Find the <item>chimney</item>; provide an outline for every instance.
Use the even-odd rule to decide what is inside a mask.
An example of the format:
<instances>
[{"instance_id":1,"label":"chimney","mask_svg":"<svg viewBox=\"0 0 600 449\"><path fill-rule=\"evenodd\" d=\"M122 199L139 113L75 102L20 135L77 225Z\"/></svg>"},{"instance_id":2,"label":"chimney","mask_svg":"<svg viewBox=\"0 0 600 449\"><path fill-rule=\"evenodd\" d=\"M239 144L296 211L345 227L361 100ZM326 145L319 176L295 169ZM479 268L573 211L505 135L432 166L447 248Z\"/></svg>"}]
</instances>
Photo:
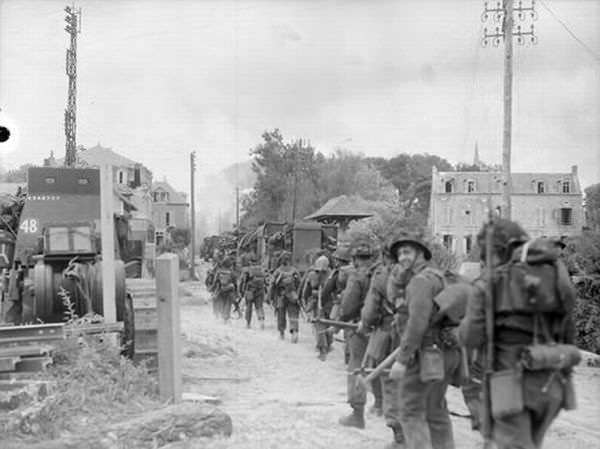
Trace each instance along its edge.
<instances>
[{"instance_id":1,"label":"chimney","mask_svg":"<svg viewBox=\"0 0 600 449\"><path fill-rule=\"evenodd\" d=\"M578 166L576 165L572 165L571 168L571 173L574 175L572 176L577 176L578 172Z\"/></svg>"}]
</instances>

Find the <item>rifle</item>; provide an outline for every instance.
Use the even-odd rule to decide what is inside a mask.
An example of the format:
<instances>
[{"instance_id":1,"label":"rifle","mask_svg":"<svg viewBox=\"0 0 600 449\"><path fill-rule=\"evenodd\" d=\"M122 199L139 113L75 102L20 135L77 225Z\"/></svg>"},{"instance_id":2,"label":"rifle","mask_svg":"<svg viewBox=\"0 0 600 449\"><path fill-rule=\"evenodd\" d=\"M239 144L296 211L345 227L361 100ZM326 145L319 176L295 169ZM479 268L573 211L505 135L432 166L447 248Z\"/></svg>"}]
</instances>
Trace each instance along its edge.
<instances>
[{"instance_id":1,"label":"rifle","mask_svg":"<svg viewBox=\"0 0 600 449\"><path fill-rule=\"evenodd\" d=\"M338 327L344 329L348 329L355 330L359 327L358 323L353 323L349 322L332 320L323 318L316 318L309 321L312 323L318 323L334 327Z\"/></svg>"},{"instance_id":2,"label":"rifle","mask_svg":"<svg viewBox=\"0 0 600 449\"><path fill-rule=\"evenodd\" d=\"M492 447L492 422L491 385L490 381L494 370L494 320L495 302L493 290L493 255L492 251L493 237L493 223L491 202L491 198L488 198L488 225L485 236L486 246L486 255L485 253L486 267L485 271L487 280L485 311L485 319L487 352L485 368L482 385L483 412L482 427L482 434L484 438L484 448L488 449Z\"/></svg>"}]
</instances>

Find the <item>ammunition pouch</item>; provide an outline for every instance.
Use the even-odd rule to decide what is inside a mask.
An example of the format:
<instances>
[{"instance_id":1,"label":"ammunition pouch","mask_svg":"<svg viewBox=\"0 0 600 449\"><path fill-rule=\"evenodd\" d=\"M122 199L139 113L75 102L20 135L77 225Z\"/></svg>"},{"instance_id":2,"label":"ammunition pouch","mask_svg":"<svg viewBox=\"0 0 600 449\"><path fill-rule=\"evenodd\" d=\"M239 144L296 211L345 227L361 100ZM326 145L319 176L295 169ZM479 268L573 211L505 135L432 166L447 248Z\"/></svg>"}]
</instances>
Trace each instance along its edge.
<instances>
[{"instance_id":1,"label":"ammunition pouch","mask_svg":"<svg viewBox=\"0 0 600 449\"><path fill-rule=\"evenodd\" d=\"M521 353L521 357L520 362L524 369L529 371L550 370L567 370L581 362L581 354L579 350L575 345L565 344L535 344L525 347Z\"/></svg>"},{"instance_id":2,"label":"ammunition pouch","mask_svg":"<svg viewBox=\"0 0 600 449\"><path fill-rule=\"evenodd\" d=\"M494 372L490 377L489 381L491 409L492 415L495 419L499 419L509 415L513 415L521 412L524 408L523 379L522 369L517 368Z\"/></svg>"},{"instance_id":3,"label":"ammunition pouch","mask_svg":"<svg viewBox=\"0 0 600 449\"><path fill-rule=\"evenodd\" d=\"M418 353L419 357L419 372L421 382L438 381L443 380L445 376L444 355L442 350L436 345L422 347Z\"/></svg>"}]
</instances>

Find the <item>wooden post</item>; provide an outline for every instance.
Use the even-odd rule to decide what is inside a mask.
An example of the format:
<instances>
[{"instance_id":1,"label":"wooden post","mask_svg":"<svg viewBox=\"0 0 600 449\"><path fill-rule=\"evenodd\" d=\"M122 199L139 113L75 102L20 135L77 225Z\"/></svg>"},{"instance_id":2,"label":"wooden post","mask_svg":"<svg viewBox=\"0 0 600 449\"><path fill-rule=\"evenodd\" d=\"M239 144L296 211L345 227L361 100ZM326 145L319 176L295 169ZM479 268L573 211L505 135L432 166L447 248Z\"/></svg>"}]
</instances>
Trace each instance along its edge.
<instances>
[{"instance_id":1,"label":"wooden post","mask_svg":"<svg viewBox=\"0 0 600 449\"><path fill-rule=\"evenodd\" d=\"M166 253L156 258L156 279L158 326L158 356L160 397L162 401L172 400L175 404L181 402L182 394L180 317L178 289L179 277L179 264L177 255L170 253Z\"/></svg>"},{"instance_id":2,"label":"wooden post","mask_svg":"<svg viewBox=\"0 0 600 449\"><path fill-rule=\"evenodd\" d=\"M101 234L102 258L102 281L103 315L106 323L116 323L115 282L115 244L113 194L113 179L112 164L110 158L110 150L107 150L100 165L101 214L100 220Z\"/></svg>"},{"instance_id":3,"label":"wooden post","mask_svg":"<svg viewBox=\"0 0 600 449\"><path fill-rule=\"evenodd\" d=\"M505 0L504 25L504 111L503 144L502 160L504 184L502 199L502 216L510 221L512 214L512 206L511 202L512 188L511 165L511 141L512 119L512 92L513 70L513 0Z\"/></svg>"}]
</instances>

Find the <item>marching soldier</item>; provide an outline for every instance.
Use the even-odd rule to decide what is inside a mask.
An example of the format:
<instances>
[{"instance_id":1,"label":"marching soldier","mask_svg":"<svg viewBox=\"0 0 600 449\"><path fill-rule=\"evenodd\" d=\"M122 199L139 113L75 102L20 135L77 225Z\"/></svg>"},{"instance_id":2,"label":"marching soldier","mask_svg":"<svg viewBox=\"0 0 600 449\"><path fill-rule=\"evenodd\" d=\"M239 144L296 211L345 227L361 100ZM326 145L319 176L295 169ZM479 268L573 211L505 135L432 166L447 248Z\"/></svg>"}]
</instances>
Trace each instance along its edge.
<instances>
[{"instance_id":1,"label":"marching soldier","mask_svg":"<svg viewBox=\"0 0 600 449\"><path fill-rule=\"evenodd\" d=\"M408 313L408 317L400 342L400 352L390 371L390 378L400 380L400 421L404 432L406 449L454 449L452 426L445 397L450 378L455 374L460 359L458 348L444 348L440 339L440 329L430 324L435 310L433 298L444 288L443 280L429 269L432 255L430 249L417 237L408 236L396 240L391 246L391 251L396 254L399 266L413 274L407 284L405 296Z\"/></svg>"},{"instance_id":2,"label":"marching soldier","mask_svg":"<svg viewBox=\"0 0 600 449\"><path fill-rule=\"evenodd\" d=\"M478 235L478 241L489 275L477 280L468 301L466 315L458 329L458 339L468 348L478 349L484 353L488 404L484 404L484 436L493 440L499 449L517 448L524 449L540 448L546 431L561 410L574 408L574 393L571 377L572 367L579 362L580 354L573 344L575 332L572 315L575 299L575 291L565 266L559 258L559 252L553 242L529 241L525 231L516 223L498 217L484 226ZM491 253L491 260L487 260L486 249Z\"/></svg>"},{"instance_id":3,"label":"marching soldier","mask_svg":"<svg viewBox=\"0 0 600 449\"><path fill-rule=\"evenodd\" d=\"M230 319L232 305L234 301L234 297L236 292L236 278L232 269L232 263L229 258L225 258L222 263L220 268L217 269L215 273L215 281L214 281L217 305L217 309L224 323L228 323Z\"/></svg>"},{"instance_id":4,"label":"marching soldier","mask_svg":"<svg viewBox=\"0 0 600 449\"><path fill-rule=\"evenodd\" d=\"M372 261L373 249L367 240L358 239L352 245L351 254L356 270L347 281L346 287L343 293L340 308L340 321L359 323L361 310L369 287L370 277L370 269ZM347 383L347 398L352 409L352 413L339 419L339 423L346 426L365 428L364 409L366 401L366 392L362 389L356 389L356 377L354 373L361 369L363 365L368 339L359 326L359 330L348 333L346 341L349 351Z\"/></svg>"},{"instance_id":5,"label":"marching soldier","mask_svg":"<svg viewBox=\"0 0 600 449\"><path fill-rule=\"evenodd\" d=\"M297 291L299 280L299 274L295 267L291 265L291 254L286 251L282 251L279 261L280 265L274 272L272 277L273 281L269 287L269 296L275 308L277 319L277 325L281 340L285 338L286 322L286 314L289 321L289 325L292 343L298 343L299 319L299 312L300 306Z\"/></svg>"},{"instance_id":6,"label":"marching soldier","mask_svg":"<svg viewBox=\"0 0 600 449\"><path fill-rule=\"evenodd\" d=\"M329 261L326 256L322 255L316 259L312 268L308 271L307 276L302 294L302 299L306 307L306 312L312 314L313 318L328 318L333 306L333 297L330 291L326 293L324 291L325 284L330 276ZM328 331L328 326L315 321L314 326L316 341L316 348L319 353L318 360L325 361L332 342L332 336Z\"/></svg>"},{"instance_id":7,"label":"marching soldier","mask_svg":"<svg viewBox=\"0 0 600 449\"><path fill-rule=\"evenodd\" d=\"M263 306L264 299L265 279L264 271L261 265L256 263L256 258L253 253L249 253L245 258L248 265L242 269L242 273L240 281L240 296L244 298L246 307L245 314L247 328L251 328L252 312L253 306L255 307L261 330L264 329L264 324L265 316Z\"/></svg>"},{"instance_id":8,"label":"marching soldier","mask_svg":"<svg viewBox=\"0 0 600 449\"><path fill-rule=\"evenodd\" d=\"M394 315L401 310L404 295L403 290L406 283L402 278L403 272L395 273L392 265L394 261L387 245L382 252L382 261L376 267L373 273L370 285L361 314L361 320L364 326L373 329L366 352L376 366L387 357L397 345L398 330L394 328ZM381 394L382 404L377 404L378 395L375 395L376 401L374 408L377 415L383 407L381 412L385 417L386 425L393 430L393 441L384 448L389 449L398 449L403 448L404 438L399 416L399 382L389 378L388 374L383 374L381 378L374 382L372 386L374 393L378 387L383 389Z\"/></svg>"}]
</instances>

